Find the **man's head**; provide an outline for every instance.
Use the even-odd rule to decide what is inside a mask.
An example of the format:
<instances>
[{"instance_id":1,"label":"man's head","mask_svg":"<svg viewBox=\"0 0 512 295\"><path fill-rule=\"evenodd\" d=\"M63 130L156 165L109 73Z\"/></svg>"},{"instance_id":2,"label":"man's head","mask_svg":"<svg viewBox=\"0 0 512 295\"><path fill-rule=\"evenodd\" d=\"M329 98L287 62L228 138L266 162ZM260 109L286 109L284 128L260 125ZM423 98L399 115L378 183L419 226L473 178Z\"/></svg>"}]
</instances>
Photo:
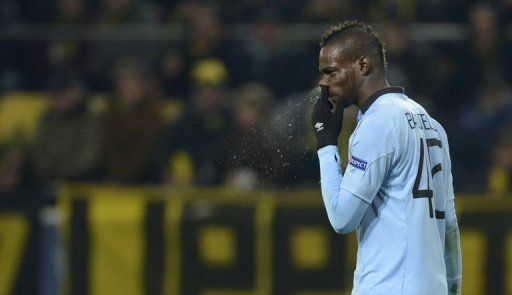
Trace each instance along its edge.
<instances>
[{"instance_id":1,"label":"man's head","mask_svg":"<svg viewBox=\"0 0 512 295\"><path fill-rule=\"evenodd\" d=\"M362 22L354 21L345 21L330 28L325 32L320 42L319 67L322 77L319 84L328 87L330 96L339 97L344 97L346 101L345 104L357 104L363 94L363 87L367 87L372 83L385 79L386 63L386 58L382 43L374 31L372 27Z\"/></svg>"}]
</instances>

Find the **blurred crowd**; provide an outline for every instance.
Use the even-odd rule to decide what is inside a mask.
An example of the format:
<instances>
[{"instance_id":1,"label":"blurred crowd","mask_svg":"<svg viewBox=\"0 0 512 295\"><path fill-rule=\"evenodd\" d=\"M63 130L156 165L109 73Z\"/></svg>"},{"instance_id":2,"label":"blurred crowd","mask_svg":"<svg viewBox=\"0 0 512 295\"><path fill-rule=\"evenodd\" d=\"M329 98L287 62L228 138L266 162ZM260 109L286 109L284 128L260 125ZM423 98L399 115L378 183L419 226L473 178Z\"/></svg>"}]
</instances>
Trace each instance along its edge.
<instances>
[{"instance_id":1,"label":"blurred crowd","mask_svg":"<svg viewBox=\"0 0 512 295\"><path fill-rule=\"evenodd\" d=\"M318 78L318 40L294 41L284 37L283 26L297 22L331 24L350 17L378 24L378 31L385 43L389 63L388 72L390 84L404 86L407 94L418 101L446 127L449 136L456 190L462 192L489 192L500 194L512 191L512 41L507 31L512 23L512 1L506 0L484 3L460 0L454 1L371 1L304 0L294 1L244 0L232 1L55 0L51 1L6 0L0 4L2 27L14 26L26 23L65 25L123 25L132 23L181 24L186 29L183 39L177 42L153 40L133 41L63 39L19 40L0 39L0 109L9 93L30 92L44 93L47 104L33 136L12 136L0 142L0 196L32 197L62 182L101 182L129 184L161 184L169 186L228 186L248 189L305 187L315 185L319 178L314 145L307 127L307 92L315 86ZM459 23L468 27L468 35L459 40L432 41L413 41L407 29L410 22ZM233 38L231 27L242 23L249 25L250 38Z\"/></svg>"}]
</instances>

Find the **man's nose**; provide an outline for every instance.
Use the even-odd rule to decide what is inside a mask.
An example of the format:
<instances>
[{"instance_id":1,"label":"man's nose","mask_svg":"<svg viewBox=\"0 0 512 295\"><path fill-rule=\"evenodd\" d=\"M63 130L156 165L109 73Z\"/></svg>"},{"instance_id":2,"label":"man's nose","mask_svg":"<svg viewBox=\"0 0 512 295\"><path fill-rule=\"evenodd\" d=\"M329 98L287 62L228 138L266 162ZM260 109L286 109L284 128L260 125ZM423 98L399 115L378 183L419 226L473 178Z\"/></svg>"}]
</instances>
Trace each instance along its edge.
<instances>
[{"instance_id":1,"label":"man's nose","mask_svg":"<svg viewBox=\"0 0 512 295\"><path fill-rule=\"evenodd\" d=\"M318 84L319 86L323 86L327 87L330 85L328 85L326 77L324 77L326 76L322 77Z\"/></svg>"}]
</instances>

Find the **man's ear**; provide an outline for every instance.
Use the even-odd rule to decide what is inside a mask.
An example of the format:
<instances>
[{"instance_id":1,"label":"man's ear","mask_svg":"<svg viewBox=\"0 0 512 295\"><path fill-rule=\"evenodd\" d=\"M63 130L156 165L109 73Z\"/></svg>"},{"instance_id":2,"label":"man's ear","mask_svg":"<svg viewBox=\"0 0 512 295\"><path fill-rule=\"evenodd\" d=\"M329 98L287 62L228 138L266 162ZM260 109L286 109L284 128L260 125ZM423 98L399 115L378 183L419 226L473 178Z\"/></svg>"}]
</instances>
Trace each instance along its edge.
<instances>
[{"instance_id":1,"label":"man's ear","mask_svg":"<svg viewBox=\"0 0 512 295\"><path fill-rule=\"evenodd\" d=\"M368 76L370 74L371 70L371 60L366 56L362 56L358 59L357 63L357 67L360 74L364 76Z\"/></svg>"}]
</instances>

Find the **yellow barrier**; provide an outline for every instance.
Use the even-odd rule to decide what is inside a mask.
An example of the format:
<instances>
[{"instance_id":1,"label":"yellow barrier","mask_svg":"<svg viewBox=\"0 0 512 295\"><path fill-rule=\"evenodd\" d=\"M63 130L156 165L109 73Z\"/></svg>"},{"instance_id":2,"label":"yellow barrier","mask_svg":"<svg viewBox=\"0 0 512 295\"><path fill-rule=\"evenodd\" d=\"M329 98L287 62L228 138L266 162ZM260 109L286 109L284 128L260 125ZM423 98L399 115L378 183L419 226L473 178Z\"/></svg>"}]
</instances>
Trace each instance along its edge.
<instances>
[{"instance_id":1,"label":"yellow barrier","mask_svg":"<svg viewBox=\"0 0 512 295\"><path fill-rule=\"evenodd\" d=\"M17 274L23 260L23 255L27 240L29 231L28 222L24 215L8 213L10 214L0 215L0 295L6 295L11 293Z\"/></svg>"},{"instance_id":2,"label":"yellow barrier","mask_svg":"<svg viewBox=\"0 0 512 295\"><path fill-rule=\"evenodd\" d=\"M219 189L169 190L157 188L102 186L84 186L66 186L59 195L58 206L63 221L60 228L62 242L65 246L69 273L62 294L134 294L232 294L307 294L311 295L350 294L357 246L354 235L337 235L330 228L321 199L319 191L278 192L236 192ZM512 199L494 199L473 196L456 199L462 239L463 257L463 294L512 294ZM26 217L15 215L0 215L0 294L9 294L22 258L29 232Z\"/></svg>"},{"instance_id":3,"label":"yellow barrier","mask_svg":"<svg viewBox=\"0 0 512 295\"><path fill-rule=\"evenodd\" d=\"M39 121L48 107L49 103L48 97L41 93L16 92L12 92L0 98L0 143L16 140L22 140L31 141L35 135L38 127Z\"/></svg>"}]
</instances>

